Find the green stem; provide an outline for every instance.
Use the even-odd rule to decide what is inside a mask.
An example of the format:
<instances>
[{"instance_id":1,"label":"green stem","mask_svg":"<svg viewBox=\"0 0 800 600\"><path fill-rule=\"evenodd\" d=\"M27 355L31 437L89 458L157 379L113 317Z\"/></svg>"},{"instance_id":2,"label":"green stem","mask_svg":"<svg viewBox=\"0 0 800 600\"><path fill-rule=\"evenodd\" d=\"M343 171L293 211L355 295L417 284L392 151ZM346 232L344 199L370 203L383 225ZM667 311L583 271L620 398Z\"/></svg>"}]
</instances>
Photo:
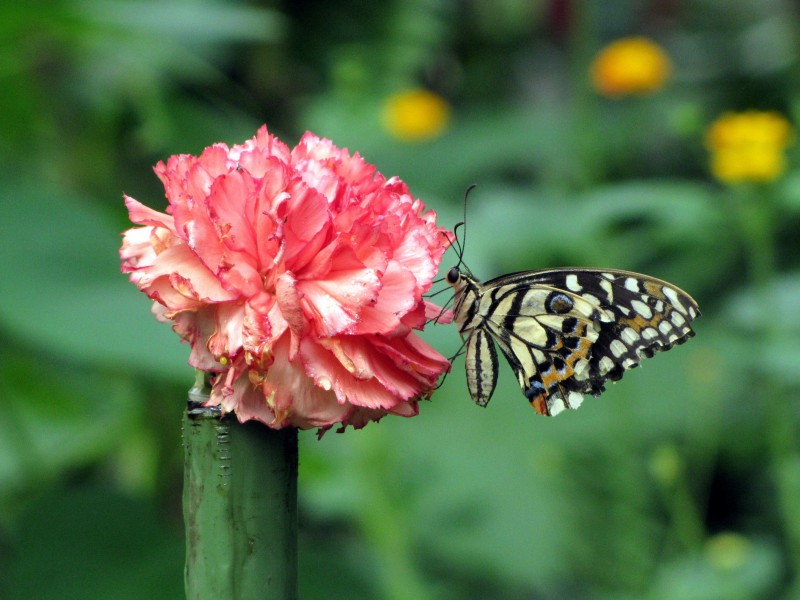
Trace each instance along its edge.
<instances>
[{"instance_id":1,"label":"green stem","mask_svg":"<svg viewBox=\"0 0 800 600\"><path fill-rule=\"evenodd\" d=\"M371 508L360 513L360 523L364 536L380 557L381 576L384 586L384 597L390 600L425 600L432 597L418 566L417 555L414 548L413 524L409 514L407 493L399 488L400 480L387 477L387 473L403 472L387 447L384 439L366 431L359 439L361 460L358 467L366 474L365 500Z\"/></svg>"},{"instance_id":2,"label":"green stem","mask_svg":"<svg viewBox=\"0 0 800 600\"><path fill-rule=\"evenodd\" d=\"M740 225L746 247L749 272L750 278L756 289L756 293L763 296L766 292L765 288L772 281L775 271L774 231L775 225L775 217L773 209L774 202L766 190L743 185L734 189L735 194L734 198L740 219Z\"/></svg>"},{"instance_id":3,"label":"green stem","mask_svg":"<svg viewBox=\"0 0 800 600\"><path fill-rule=\"evenodd\" d=\"M241 424L229 416L220 418L218 409L200 406L208 399L208 390L202 372L198 372L198 380L189 393L189 403L183 422L185 462L183 505L186 534L185 588L187 600L297 599L297 433L295 429L273 430L262 424L252 422Z\"/></svg>"},{"instance_id":4,"label":"green stem","mask_svg":"<svg viewBox=\"0 0 800 600\"><path fill-rule=\"evenodd\" d=\"M669 513L672 523L671 535L675 538L668 541L676 543L686 550L693 553L699 551L707 535L701 514L692 493L686 473L686 462L676 447L670 444L659 447L651 459L651 469L659 486L665 506Z\"/></svg>"},{"instance_id":5,"label":"green stem","mask_svg":"<svg viewBox=\"0 0 800 600\"><path fill-rule=\"evenodd\" d=\"M596 137L599 133L597 125L598 96L591 87L588 75L588 68L592 55L596 49L597 36L598 12L602 7L599 3L592 1L575 5L573 13L570 18L569 45L569 64L572 94L571 103L571 121L574 125L570 135L576 163L580 165L580 170L575 173L576 179L575 184L579 190L588 190L601 179L605 168L597 149Z\"/></svg>"},{"instance_id":6,"label":"green stem","mask_svg":"<svg viewBox=\"0 0 800 600\"><path fill-rule=\"evenodd\" d=\"M700 549L706 536L706 532L703 522L686 477L682 469L675 484L670 502L670 507L674 522L675 532L682 545L689 551L695 552Z\"/></svg>"}]
</instances>

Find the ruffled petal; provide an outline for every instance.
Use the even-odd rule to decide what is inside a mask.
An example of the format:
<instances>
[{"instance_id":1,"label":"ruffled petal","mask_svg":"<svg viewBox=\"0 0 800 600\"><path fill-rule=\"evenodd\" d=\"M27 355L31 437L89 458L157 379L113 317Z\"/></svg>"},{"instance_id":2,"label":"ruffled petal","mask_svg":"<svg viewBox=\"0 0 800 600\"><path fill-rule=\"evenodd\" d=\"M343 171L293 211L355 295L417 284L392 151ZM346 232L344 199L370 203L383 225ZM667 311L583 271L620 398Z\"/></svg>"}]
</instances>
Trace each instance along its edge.
<instances>
[{"instance_id":1,"label":"ruffled petal","mask_svg":"<svg viewBox=\"0 0 800 600\"><path fill-rule=\"evenodd\" d=\"M207 302L222 302L235 299L238 295L223 288L219 279L200 261L195 253L188 246L180 244L170 247L159 255L152 266L139 271L138 287L146 287L154 280L163 276L168 276L175 290L187 297Z\"/></svg>"},{"instance_id":2,"label":"ruffled petal","mask_svg":"<svg viewBox=\"0 0 800 600\"><path fill-rule=\"evenodd\" d=\"M381 286L376 301L363 307L361 311L361 315L354 332L358 334L390 334L401 326L402 318L416 307L419 302L417 295L417 281L415 276L397 263L391 261L380 280Z\"/></svg>"},{"instance_id":3,"label":"ruffled petal","mask_svg":"<svg viewBox=\"0 0 800 600\"><path fill-rule=\"evenodd\" d=\"M190 365L214 374L210 402L243 421L256 419L271 427L330 428L338 423L359 428L388 414L414 416L419 412L418 399L429 393L449 363L412 332L442 311L424 300L450 238L435 223L435 218L398 178L387 179L361 157L307 132L292 151L262 127L252 139L237 145L214 144L197 156L177 155L157 164L154 170L163 183L169 204L164 214L126 196L125 202L135 227L124 232L120 254L123 272L153 301L152 311L158 320L171 323L176 333L191 346Z\"/></svg>"}]
</instances>

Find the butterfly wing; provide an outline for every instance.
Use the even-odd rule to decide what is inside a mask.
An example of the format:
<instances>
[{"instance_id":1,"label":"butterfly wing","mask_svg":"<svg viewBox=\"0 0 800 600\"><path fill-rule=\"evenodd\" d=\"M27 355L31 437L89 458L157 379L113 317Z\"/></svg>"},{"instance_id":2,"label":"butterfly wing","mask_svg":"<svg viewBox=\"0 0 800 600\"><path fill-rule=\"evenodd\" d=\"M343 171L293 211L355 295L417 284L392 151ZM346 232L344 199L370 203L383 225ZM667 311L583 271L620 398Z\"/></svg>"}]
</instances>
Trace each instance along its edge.
<instances>
[{"instance_id":1,"label":"butterfly wing","mask_svg":"<svg viewBox=\"0 0 800 600\"><path fill-rule=\"evenodd\" d=\"M565 409L578 407L585 393L598 395L604 391L606 382L620 380L625 370L636 367L642 359L681 343L693 335L690 322L700 314L696 302L686 293L669 283L647 276L625 271L596 269L558 269L512 274L484 283L481 288L479 312L485 317L479 329L486 331L498 344L514 370L524 394L539 414L554 415Z\"/></svg>"},{"instance_id":2,"label":"butterfly wing","mask_svg":"<svg viewBox=\"0 0 800 600\"><path fill-rule=\"evenodd\" d=\"M498 376L498 358L495 346L488 331L483 328L477 328L467 340L465 361L468 387L472 398L478 406L487 406L497 382Z\"/></svg>"}]
</instances>

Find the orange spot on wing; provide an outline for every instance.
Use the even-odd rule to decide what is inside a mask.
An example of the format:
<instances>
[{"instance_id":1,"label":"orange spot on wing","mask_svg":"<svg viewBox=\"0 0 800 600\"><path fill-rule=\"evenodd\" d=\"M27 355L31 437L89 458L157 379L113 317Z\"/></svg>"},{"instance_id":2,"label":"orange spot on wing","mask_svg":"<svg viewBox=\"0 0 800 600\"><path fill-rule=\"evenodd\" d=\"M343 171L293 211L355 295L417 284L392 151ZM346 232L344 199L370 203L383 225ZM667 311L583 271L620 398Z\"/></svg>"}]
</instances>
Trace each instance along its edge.
<instances>
[{"instance_id":1,"label":"orange spot on wing","mask_svg":"<svg viewBox=\"0 0 800 600\"><path fill-rule=\"evenodd\" d=\"M531 401L531 405L538 414L545 416L549 416L549 411L546 400L547 395L543 393L538 396Z\"/></svg>"}]
</instances>

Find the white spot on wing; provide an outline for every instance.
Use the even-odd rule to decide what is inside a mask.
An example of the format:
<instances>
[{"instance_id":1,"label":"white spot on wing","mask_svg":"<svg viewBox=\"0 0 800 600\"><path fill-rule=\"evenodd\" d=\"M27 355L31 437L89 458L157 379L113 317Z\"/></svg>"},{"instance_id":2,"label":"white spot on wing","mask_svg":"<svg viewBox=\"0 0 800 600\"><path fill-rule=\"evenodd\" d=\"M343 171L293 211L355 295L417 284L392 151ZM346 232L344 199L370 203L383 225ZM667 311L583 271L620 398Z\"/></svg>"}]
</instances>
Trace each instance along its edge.
<instances>
[{"instance_id":1,"label":"white spot on wing","mask_svg":"<svg viewBox=\"0 0 800 600\"><path fill-rule=\"evenodd\" d=\"M629 344L633 344L639 340L639 333L634 329L630 327L626 327L621 334L622 339Z\"/></svg>"},{"instance_id":2,"label":"white spot on wing","mask_svg":"<svg viewBox=\"0 0 800 600\"><path fill-rule=\"evenodd\" d=\"M652 318L653 314L651 309L648 305L643 302L639 300L632 300L631 305L636 312L646 319Z\"/></svg>"},{"instance_id":3,"label":"white spot on wing","mask_svg":"<svg viewBox=\"0 0 800 600\"><path fill-rule=\"evenodd\" d=\"M611 304L614 300L613 286L612 286L611 282L604 279L602 279L599 284L602 289L606 292L607 298L607 303Z\"/></svg>"},{"instance_id":4,"label":"white spot on wing","mask_svg":"<svg viewBox=\"0 0 800 600\"><path fill-rule=\"evenodd\" d=\"M642 337L647 340L651 340L655 339L659 337L659 332L655 328L651 327L646 327L642 332Z\"/></svg>"},{"instance_id":5,"label":"white spot on wing","mask_svg":"<svg viewBox=\"0 0 800 600\"><path fill-rule=\"evenodd\" d=\"M576 409L582 404L583 400L583 395L574 391L570 391L568 397L568 402L571 409Z\"/></svg>"},{"instance_id":6,"label":"white spot on wing","mask_svg":"<svg viewBox=\"0 0 800 600\"><path fill-rule=\"evenodd\" d=\"M627 352L627 346L621 341L617 339L613 339L609 346L611 350L615 357L619 358Z\"/></svg>"},{"instance_id":7,"label":"white spot on wing","mask_svg":"<svg viewBox=\"0 0 800 600\"><path fill-rule=\"evenodd\" d=\"M681 313L673 311L671 315L671 319L674 324L678 327L682 326L686 323L685 319Z\"/></svg>"},{"instance_id":8,"label":"white spot on wing","mask_svg":"<svg viewBox=\"0 0 800 600\"><path fill-rule=\"evenodd\" d=\"M554 416L564 411L566 407L562 398L554 395L549 397L547 402L549 411L551 416Z\"/></svg>"},{"instance_id":9,"label":"white spot on wing","mask_svg":"<svg viewBox=\"0 0 800 600\"><path fill-rule=\"evenodd\" d=\"M631 277L627 277L625 281L625 288L631 291L640 292L640 288L639 283L637 279Z\"/></svg>"},{"instance_id":10,"label":"white spot on wing","mask_svg":"<svg viewBox=\"0 0 800 600\"><path fill-rule=\"evenodd\" d=\"M601 375L607 374L610 370L614 368L614 362L611 358L607 356L603 356L599 362L599 370Z\"/></svg>"},{"instance_id":11,"label":"white spot on wing","mask_svg":"<svg viewBox=\"0 0 800 600\"><path fill-rule=\"evenodd\" d=\"M579 359L574 365L574 378L580 380L586 379L588 375L588 371L589 361L585 359Z\"/></svg>"},{"instance_id":12,"label":"white spot on wing","mask_svg":"<svg viewBox=\"0 0 800 600\"><path fill-rule=\"evenodd\" d=\"M572 273L566 276L566 286L570 291L575 292L579 292L583 289L578 280L577 274Z\"/></svg>"},{"instance_id":13,"label":"white spot on wing","mask_svg":"<svg viewBox=\"0 0 800 600\"><path fill-rule=\"evenodd\" d=\"M688 314L687 310L680 301L677 292L672 288L663 285L662 289L664 294L673 306L681 312L685 314Z\"/></svg>"},{"instance_id":14,"label":"white spot on wing","mask_svg":"<svg viewBox=\"0 0 800 600\"><path fill-rule=\"evenodd\" d=\"M600 302L598 298L595 296L591 294L582 294L581 297L590 303L595 306L600 306Z\"/></svg>"}]
</instances>

